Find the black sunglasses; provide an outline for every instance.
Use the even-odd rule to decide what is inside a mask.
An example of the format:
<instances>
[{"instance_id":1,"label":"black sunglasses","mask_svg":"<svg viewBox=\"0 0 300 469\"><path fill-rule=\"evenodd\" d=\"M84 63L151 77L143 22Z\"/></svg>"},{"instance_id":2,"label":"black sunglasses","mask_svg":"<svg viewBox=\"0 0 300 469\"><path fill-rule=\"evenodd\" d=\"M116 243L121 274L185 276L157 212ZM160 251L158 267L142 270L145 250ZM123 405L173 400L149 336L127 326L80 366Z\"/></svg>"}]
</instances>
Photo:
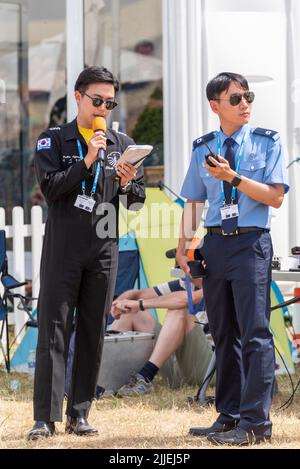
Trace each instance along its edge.
<instances>
[{"instance_id":1,"label":"black sunglasses","mask_svg":"<svg viewBox=\"0 0 300 469\"><path fill-rule=\"evenodd\" d=\"M231 95L229 99L216 98L216 100L222 100L229 101L232 106L237 106L242 101L243 97L249 105L251 103L254 101L255 97L255 96L254 92L250 91L247 91L242 94L243 93L235 93Z\"/></svg>"},{"instance_id":2,"label":"black sunglasses","mask_svg":"<svg viewBox=\"0 0 300 469\"><path fill-rule=\"evenodd\" d=\"M91 96L84 92L82 92L82 94L90 98L94 107L99 107L104 104L107 110L113 110L118 104L117 102L108 100L108 101L103 100L102 98L94 97Z\"/></svg>"}]
</instances>

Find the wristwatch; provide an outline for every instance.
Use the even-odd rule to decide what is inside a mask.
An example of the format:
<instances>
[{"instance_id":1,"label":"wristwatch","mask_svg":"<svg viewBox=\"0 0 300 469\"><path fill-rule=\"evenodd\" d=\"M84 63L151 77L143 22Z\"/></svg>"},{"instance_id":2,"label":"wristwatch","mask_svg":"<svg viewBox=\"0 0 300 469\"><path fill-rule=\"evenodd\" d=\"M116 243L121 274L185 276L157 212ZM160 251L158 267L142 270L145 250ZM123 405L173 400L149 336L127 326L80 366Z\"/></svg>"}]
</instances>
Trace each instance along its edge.
<instances>
[{"instance_id":1,"label":"wristwatch","mask_svg":"<svg viewBox=\"0 0 300 469\"><path fill-rule=\"evenodd\" d=\"M239 187L237 186L241 183L242 179L241 177L237 172L235 176L230 183L232 186L237 187Z\"/></svg>"},{"instance_id":2,"label":"wristwatch","mask_svg":"<svg viewBox=\"0 0 300 469\"><path fill-rule=\"evenodd\" d=\"M139 307L141 311L144 311L145 310L144 306L143 301L141 298L139 301Z\"/></svg>"},{"instance_id":3,"label":"wristwatch","mask_svg":"<svg viewBox=\"0 0 300 469\"><path fill-rule=\"evenodd\" d=\"M132 185L132 181L128 181L126 185L124 187L120 186L119 189L122 194L124 194L130 191Z\"/></svg>"}]
</instances>

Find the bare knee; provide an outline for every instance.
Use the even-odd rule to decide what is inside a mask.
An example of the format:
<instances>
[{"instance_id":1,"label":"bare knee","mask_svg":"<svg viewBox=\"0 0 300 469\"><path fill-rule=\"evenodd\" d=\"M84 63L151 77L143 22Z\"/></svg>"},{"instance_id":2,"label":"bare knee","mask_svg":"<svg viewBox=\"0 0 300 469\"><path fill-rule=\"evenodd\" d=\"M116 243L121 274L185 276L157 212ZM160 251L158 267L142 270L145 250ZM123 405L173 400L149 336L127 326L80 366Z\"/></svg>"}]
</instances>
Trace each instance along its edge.
<instances>
[{"instance_id":1,"label":"bare knee","mask_svg":"<svg viewBox=\"0 0 300 469\"><path fill-rule=\"evenodd\" d=\"M152 315L149 311L140 311L134 315L133 322L133 330L136 331L144 332L148 332L152 333L154 330L156 322Z\"/></svg>"},{"instance_id":2,"label":"bare knee","mask_svg":"<svg viewBox=\"0 0 300 469\"><path fill-rule=\"evenodd\" d=\"M133 327L134 322L134 318L135 314L133 313L127 313L122 315L121 315L119 319L115 319L111 325L112 330L121 332L132 331L134 330L134 325Z\"/></svg>"},{"instance_id":3,"label":"bare knee","mask_svg":"<svg viewBox=\"0 0 300 469\"><path fill-rule=\"evenodd\" d=\"M186 321L187 315L187 310L185 309L181 309L175 310L168 310L166 316L165 320L172 320L172 321L176 320L182 322Z\"/></svg>"},{"instance_id":4,"label":"bare knee","mask_svg":"<svg viewBox=\"0 0 300 469\"><path fill-rule=\"evenodd\" d=\"M185 335L192 330L195 324L194 323L194 316L191 315L187 309L183 308L184 309L172 310L168 310L166 315L165 322L166 323L171 322L172 320L173 325L176 324L185 332Z\"/></svg>"}]
</instances>

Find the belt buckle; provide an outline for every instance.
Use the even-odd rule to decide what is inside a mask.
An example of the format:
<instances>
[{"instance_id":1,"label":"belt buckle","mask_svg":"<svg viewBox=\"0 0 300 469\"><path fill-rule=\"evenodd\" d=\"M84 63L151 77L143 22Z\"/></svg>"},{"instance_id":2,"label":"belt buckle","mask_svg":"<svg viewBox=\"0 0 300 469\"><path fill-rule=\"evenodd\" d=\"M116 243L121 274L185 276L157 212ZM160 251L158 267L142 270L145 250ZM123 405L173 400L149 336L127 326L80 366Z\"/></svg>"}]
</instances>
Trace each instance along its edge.
<instances>
[{"instance_id":1,"label":"belt buckle","mask_svg":"<svg viewBox=\"0 0 300 469\"><path fill-rule=\"evenodd\" d=\"M239 234L239 230L237 227L237 229L229 233L225 233L223 229L222 230L222 235L225 236L232 236L237 235Z\"/></svg>"}]
</instances>

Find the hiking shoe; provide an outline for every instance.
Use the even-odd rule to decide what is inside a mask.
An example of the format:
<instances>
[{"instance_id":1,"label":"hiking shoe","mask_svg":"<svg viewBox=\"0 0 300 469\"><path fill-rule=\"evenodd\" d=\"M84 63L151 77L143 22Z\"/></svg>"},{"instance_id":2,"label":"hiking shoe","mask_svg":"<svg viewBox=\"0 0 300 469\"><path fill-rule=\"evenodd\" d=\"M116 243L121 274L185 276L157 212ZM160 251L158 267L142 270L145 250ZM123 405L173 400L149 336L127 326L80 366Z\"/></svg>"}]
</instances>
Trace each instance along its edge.
<instances>
[{"instance_id":1,"label":"hiking shoe","mask_svg":"<svg viewBox=\"0 0 300 469\"><path fill-rule=\"evenodd\" d=\"M143 376L138 373L130 377L129 382L121 387L117 392L117 396L119 397L132 396L147 394L151 393L153 389L153 385L152 382L147 382Z\"/></svg>"}]
</instances>

